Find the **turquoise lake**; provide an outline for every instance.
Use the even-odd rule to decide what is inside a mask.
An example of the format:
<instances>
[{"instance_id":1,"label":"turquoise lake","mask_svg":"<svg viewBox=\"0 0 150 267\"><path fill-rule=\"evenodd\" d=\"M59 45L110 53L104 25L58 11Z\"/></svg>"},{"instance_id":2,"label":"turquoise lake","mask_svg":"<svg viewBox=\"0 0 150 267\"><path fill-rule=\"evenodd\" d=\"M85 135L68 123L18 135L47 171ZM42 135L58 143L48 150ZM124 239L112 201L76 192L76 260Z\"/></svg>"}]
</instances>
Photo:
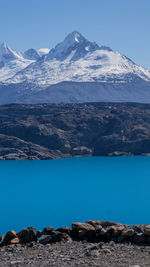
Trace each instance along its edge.
<instances>
[{"instance_id":1,"label":"turquoise lake","mask_svg":"<svg viewBox=\"0 0 150 267\"><path fill-rule=\"evenodd\" d=\"M129 224L150 224L150 214L149 210L150 204L150 157L102 157L74 158L44 161L0 161L0 235L12 229L17 231L27 226L32 226L41 229L46 226L52 225L56 228L62 226L70 226L73 221L77 221L84 222L89 219L94 220L109 220Z\"/></svg>"}]
</instances>

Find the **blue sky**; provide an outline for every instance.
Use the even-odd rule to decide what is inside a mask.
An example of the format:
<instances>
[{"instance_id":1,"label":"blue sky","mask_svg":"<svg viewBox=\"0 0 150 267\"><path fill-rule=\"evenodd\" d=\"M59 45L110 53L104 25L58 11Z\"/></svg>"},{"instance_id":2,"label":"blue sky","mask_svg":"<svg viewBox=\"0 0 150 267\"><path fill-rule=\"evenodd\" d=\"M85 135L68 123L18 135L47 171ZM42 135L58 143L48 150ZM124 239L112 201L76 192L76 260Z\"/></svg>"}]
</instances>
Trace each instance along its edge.
<instances>
[{"instance_id":1,"label":"blue sky","mask_svg":"<svg viewBox=\"0 0 150 267\"><path fill-rule=\"evenodd\" d=\"M129 57L137 63L150 69L150 0L0 0L0 42L6 41L11 47L17 50L25 50L31 47L36 48L46 47L53 48L58 42L62 41L67 34L77 29L81 33L88 39L92 41L96 41L99 45L109 45L112 49L122 53Z\"/></svg>"}]
</instances>

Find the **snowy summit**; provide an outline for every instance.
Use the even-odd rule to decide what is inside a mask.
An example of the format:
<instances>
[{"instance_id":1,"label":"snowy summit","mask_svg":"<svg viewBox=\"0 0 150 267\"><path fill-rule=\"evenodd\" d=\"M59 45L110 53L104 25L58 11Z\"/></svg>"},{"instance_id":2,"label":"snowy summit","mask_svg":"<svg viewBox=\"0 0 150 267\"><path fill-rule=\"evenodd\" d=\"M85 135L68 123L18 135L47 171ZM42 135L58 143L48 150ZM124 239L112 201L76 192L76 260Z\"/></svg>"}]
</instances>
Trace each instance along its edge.
<instances>
[{"instance_id":1,"label":"snowy summit","mask_svg":"<svg viewBox=\"0 0 150 267\"><path fill-rule=\"evenodd\" d=\"M97 43L89 41L77 31L73 31L61 42L52 49L42 49L36 50L32 48L23 53L17 52L10 48L6 44L0 45L0 82L4 85L10 88L15 86L16 90L22 83L21 91L27 90L23 94L34 92L43 91L42 98L45 91L46 97L43 101L49 102L67 102L104 101L125 101L150 102L150 76L150 71L142 67L137 65L130 59L118 52L114 51L109 47L103 45L99 46ZM58 87L53 90L46 89L52 86ZM68 89L66 89L67 85L65 82L70 83ZM65 90L65 95L60 92L60 90ZM42 101L40 95L39 100L37 101ZM34 95L34 101L36 101L36 97ZM82 89L86 86L86 89Z\"/></svg>"}]
</instances>

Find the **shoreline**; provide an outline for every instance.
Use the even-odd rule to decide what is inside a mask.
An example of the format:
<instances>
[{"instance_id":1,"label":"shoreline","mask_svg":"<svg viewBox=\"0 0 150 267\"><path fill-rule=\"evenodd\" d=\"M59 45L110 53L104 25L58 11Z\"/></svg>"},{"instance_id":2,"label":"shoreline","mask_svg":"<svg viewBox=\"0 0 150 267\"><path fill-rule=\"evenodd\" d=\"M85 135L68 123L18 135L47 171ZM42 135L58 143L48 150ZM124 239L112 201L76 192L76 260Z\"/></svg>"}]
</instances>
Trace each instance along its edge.
<instances>
[{"instance_id":1,"label":"shoreline","mask_svg":"<svg viewBox=\"0 0 150 267\"><path fill-rule=\"evenodd\" d=\"M71 267L79 266L86 267L84 266L110 267L146 267L150 266L150 225L127 225L104 221L88 221L85 223L72 223L72 227L62 227L56 230L51 226L43 228L43 231L39 231L34 228L30 227L22 229L19 233L10 230L6 235L2 237L0 248L0 267L15 266L24 267L31 266L29 267L50 266L60 267L73 266Z\"/></svg>"},{"instance_id":2,"label":"shoreline","mask_svg":"<svg viewBox=\"0 0 150 267\"><path fill-rule=\"evenodd\" d=\"M150 245L150 225L145 225L141 224L135 225L128 225L114 222L106 221L97 221L89 220L84 223L74 222L71 227L62 227L55 229L51 226L45 227L42 231L36 229L32 227L27 227L21 230L17 233L12 230L8 231L5 235L0 236L0 247L17 244L24 244L34 242L40 243L44 245L50 243L54 243L64 241L76 241L99 242L108 242L112 241L116 243L124 243L145 244Z\"/></svg>"}]
</instances>

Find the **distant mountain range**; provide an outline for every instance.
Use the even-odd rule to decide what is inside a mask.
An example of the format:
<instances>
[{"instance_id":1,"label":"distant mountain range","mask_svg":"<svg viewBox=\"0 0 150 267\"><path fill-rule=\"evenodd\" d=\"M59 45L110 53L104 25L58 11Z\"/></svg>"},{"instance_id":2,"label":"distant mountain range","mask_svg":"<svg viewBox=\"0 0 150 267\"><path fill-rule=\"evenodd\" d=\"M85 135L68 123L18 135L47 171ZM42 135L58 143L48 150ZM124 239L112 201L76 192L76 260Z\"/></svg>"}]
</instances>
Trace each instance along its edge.
<instances>
[{"instance_id":1,"label":"distant mountain range","mask_svg":"<svg viewBox=\"0 0 150 267\"><path fill-rule=\"evenodd\" d=\"M137 65L130 59L106 46L100 46L94 42L90 42L78 32L74 31L66 37L64 41L60 43L53 49L49 50L48 48L37 50L32 48L24 52L19 52L12 50L6 43L0 44L0 104L16 102L21 103L35 103L83 102L105 101L106 102L137 102L150 103L150 71L142 67Z\"/></svg>"}]
</instances>

